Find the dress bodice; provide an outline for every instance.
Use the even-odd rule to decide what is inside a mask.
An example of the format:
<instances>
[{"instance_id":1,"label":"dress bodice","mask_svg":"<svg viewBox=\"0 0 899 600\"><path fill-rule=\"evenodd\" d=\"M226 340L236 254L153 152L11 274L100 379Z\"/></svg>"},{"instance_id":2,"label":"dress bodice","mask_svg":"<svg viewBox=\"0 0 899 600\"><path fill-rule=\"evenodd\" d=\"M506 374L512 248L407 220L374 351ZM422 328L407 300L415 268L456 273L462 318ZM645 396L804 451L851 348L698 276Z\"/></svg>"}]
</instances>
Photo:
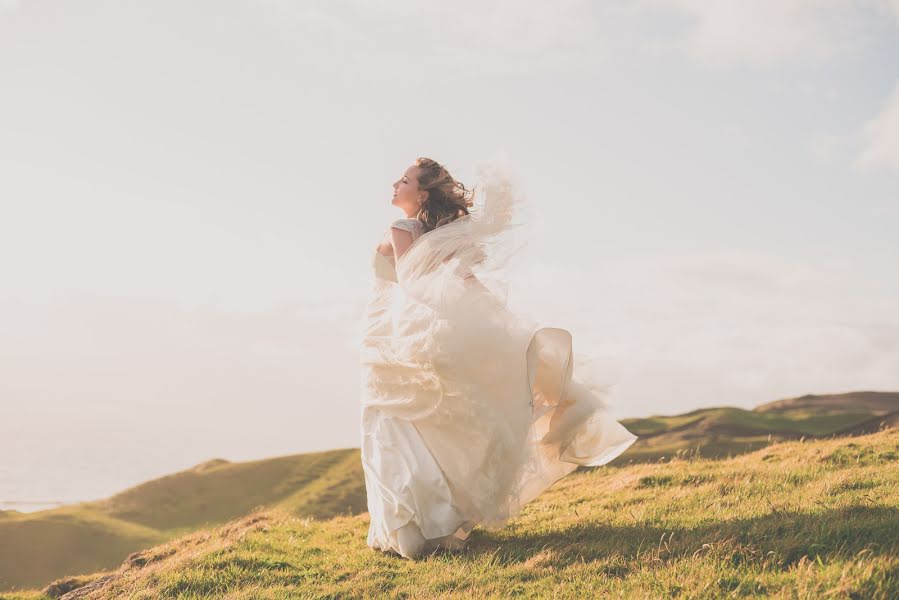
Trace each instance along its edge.
<instances>
[{"instance_id":1,"label":"dress bodice","mask_svg":"<svg viewBox=\"0 0 899 600\"><path fill-rule=\"evenodd\" d=\"M375 277L395 282L397 279L394 256L382 254L377 248L373 252L372 265ZM390 227L394 227L408 231L412 234L413 241L419 237L424 231L424 226L419 220L410 218L403 218L393 222ZM385 236L389 237L389 228Z\"/></svg>"}]
</instances>

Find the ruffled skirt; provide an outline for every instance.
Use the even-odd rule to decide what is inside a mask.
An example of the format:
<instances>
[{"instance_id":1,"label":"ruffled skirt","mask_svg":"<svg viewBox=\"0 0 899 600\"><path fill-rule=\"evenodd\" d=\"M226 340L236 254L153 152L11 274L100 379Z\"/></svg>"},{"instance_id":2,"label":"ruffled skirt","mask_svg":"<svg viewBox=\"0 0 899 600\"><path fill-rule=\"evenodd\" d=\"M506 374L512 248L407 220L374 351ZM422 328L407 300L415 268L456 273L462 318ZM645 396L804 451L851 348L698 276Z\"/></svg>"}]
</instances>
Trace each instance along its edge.
<instances>
[{"instance_id":1,"label":"ruffled skirt","mask_svg":"<svg viewBox=\"0 0 899 600\"><path fill-rule=\"evenodd\" d=\"M572 336L565 329L540 327L515 315L474 288L441 315L407 306L400 320L383 318L393 310L374 306L370 312L363 363L362 457L371 523L367 541L371 547L412 557L437 546L452 547L465 540L474 526L499 527L553 483L581 465L600 466L617 457L638 438L608 414L602 391L573 377Z\"/></svg>"}]
</instances>

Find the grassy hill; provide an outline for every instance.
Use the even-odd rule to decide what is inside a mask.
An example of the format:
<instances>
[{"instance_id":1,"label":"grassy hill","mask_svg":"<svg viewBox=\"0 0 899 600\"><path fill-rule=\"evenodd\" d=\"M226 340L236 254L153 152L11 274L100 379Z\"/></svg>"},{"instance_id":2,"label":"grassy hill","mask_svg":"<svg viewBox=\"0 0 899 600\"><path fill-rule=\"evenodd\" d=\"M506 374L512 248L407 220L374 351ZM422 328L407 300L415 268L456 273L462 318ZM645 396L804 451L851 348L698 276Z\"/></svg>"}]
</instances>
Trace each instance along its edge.
<instances>
[{"instance_id":1,"label":"grassy hill","mask_svg":"<svg viewBox=\"0 0 899 600\"><path fill-rule=\"evenodd\" d=\"M691 597L714 598L737 597L884 599L899 597L899 429L889 429L857 437L783 442L730 459L676 458L664 463L643 463L574 472L526 507L521 515L500 531L474 530L469 547L457 554L438 552L419 562L371 551L365 544L368 514L322 520L298 517L280 509L257 512L220 528L196 532L135 555L115 572L95 577L95 583L65 598L210 598L249 599L300 597L484 598ZM1 599L44 598L42 593L0 596Z\"/></svg>"},{"instance_id":2,"label":"grassy hill","mask_svg":"<svg viewBox=\"0 0 899 600\"><path fill-rule=\"evenodd\" d=\"M221 524L262 507L280 508L288 514L300 516L331 516L339 514L355 514L365 510L365 494L358 449L345 449L240 463L214 460L185 471L144 483L104 500L32 513L0 512L0 590L43 585L63 575L91 572L118 566L129 554L206 526Z\"/></svg>"},{"instance_id":3,"label":"grassy hill","mask_svg":"<svg viewBox=\"0 0 899 600\"><path fill-rule=\"evenodd\" d=\"M761 405L752 410L730 407L705 408L674 416L655 416L647 418L623 419L621 423L641 438L621 458L636 462L652 462L680 455L689 454L718 458L756 450L778 441L793 439L862 434L879 430L882 425L891 426L899 425L899 392L853 392L844 394L822 395L810 395L779 400Z\"/></svg>"},{"instance_id":4,"label":"grassy hill","mask_svg":"<svg viewBox=\"0 0 899 600\"><path fill-rule=\"evenodd\" d=\"M115 568L130 554L201 528L219 525L264 507L290 516L323 518L361 513L367 509L358 448L237 463L214 459L188 470L141 484L105 500L32 513L0 512L0 591L41 586L58 577ZM699 409L681 415L622 420L640 439L613 464L620 465L692 457L718 458L754 451L781 440L860 434L878 429L883 424L899 425L899 393L859 392L849 394L806 396L775 401L750 410L728 407Z\"/></svg>"}]
</instances>

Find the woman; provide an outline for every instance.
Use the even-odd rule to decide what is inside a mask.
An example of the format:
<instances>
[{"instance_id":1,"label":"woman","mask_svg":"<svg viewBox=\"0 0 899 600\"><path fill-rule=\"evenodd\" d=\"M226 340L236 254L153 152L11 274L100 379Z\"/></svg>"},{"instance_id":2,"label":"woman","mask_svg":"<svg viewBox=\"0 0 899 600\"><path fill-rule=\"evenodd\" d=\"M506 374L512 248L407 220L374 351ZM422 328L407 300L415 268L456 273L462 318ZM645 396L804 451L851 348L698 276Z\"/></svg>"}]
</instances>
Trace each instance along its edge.
<instances>
[{"instance_id":1,"label":"woman","mask_svg":"<svg viewBox=\"0 0 899 600\"><path fill-rule=\"evenodd\" d=\"M481 171L485 201L475 208L474 192L455 180L442 165L428 158L418 158L394 184L393 204L406 214L390 226L373 257L374 277L366 309L361 348L362 388L362 458L371 522L367 541L370 547L415 559L438 548L461 549L474 525L498 528L538 494L579 465L599 466L613 460L637 438L608 415L601 393L592 382L573 379L572 336L564 329L541 327L508 309L505 292L507 265L516 248L509 242L518 197L508 177L497 166Z\"/></svg>"}]
</instances>

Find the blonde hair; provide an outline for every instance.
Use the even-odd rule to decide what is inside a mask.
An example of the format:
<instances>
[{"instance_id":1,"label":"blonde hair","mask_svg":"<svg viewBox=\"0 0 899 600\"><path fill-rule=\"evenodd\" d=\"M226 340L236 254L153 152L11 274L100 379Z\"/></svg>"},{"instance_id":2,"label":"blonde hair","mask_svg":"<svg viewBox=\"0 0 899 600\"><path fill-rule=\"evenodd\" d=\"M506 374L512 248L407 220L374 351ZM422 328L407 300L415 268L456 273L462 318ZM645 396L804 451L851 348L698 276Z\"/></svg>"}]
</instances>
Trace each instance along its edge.
<instances>
[{"instance_id":1,"label":"blonde hair","mask_svg":"<svg viewBox=\"0 0 899 600\"><path fill-rule=\"evenodd\" d=\"M475 188L469 189L451 176L446 168L432 159L425 157L418 157L414 163L419 168L418 181L419 189L429 192L427 198L422 204L416 218L424 224L425 231L429 231L469 214L469 210L473 205L475 193Z\"/></svg>"}]
</instances>

